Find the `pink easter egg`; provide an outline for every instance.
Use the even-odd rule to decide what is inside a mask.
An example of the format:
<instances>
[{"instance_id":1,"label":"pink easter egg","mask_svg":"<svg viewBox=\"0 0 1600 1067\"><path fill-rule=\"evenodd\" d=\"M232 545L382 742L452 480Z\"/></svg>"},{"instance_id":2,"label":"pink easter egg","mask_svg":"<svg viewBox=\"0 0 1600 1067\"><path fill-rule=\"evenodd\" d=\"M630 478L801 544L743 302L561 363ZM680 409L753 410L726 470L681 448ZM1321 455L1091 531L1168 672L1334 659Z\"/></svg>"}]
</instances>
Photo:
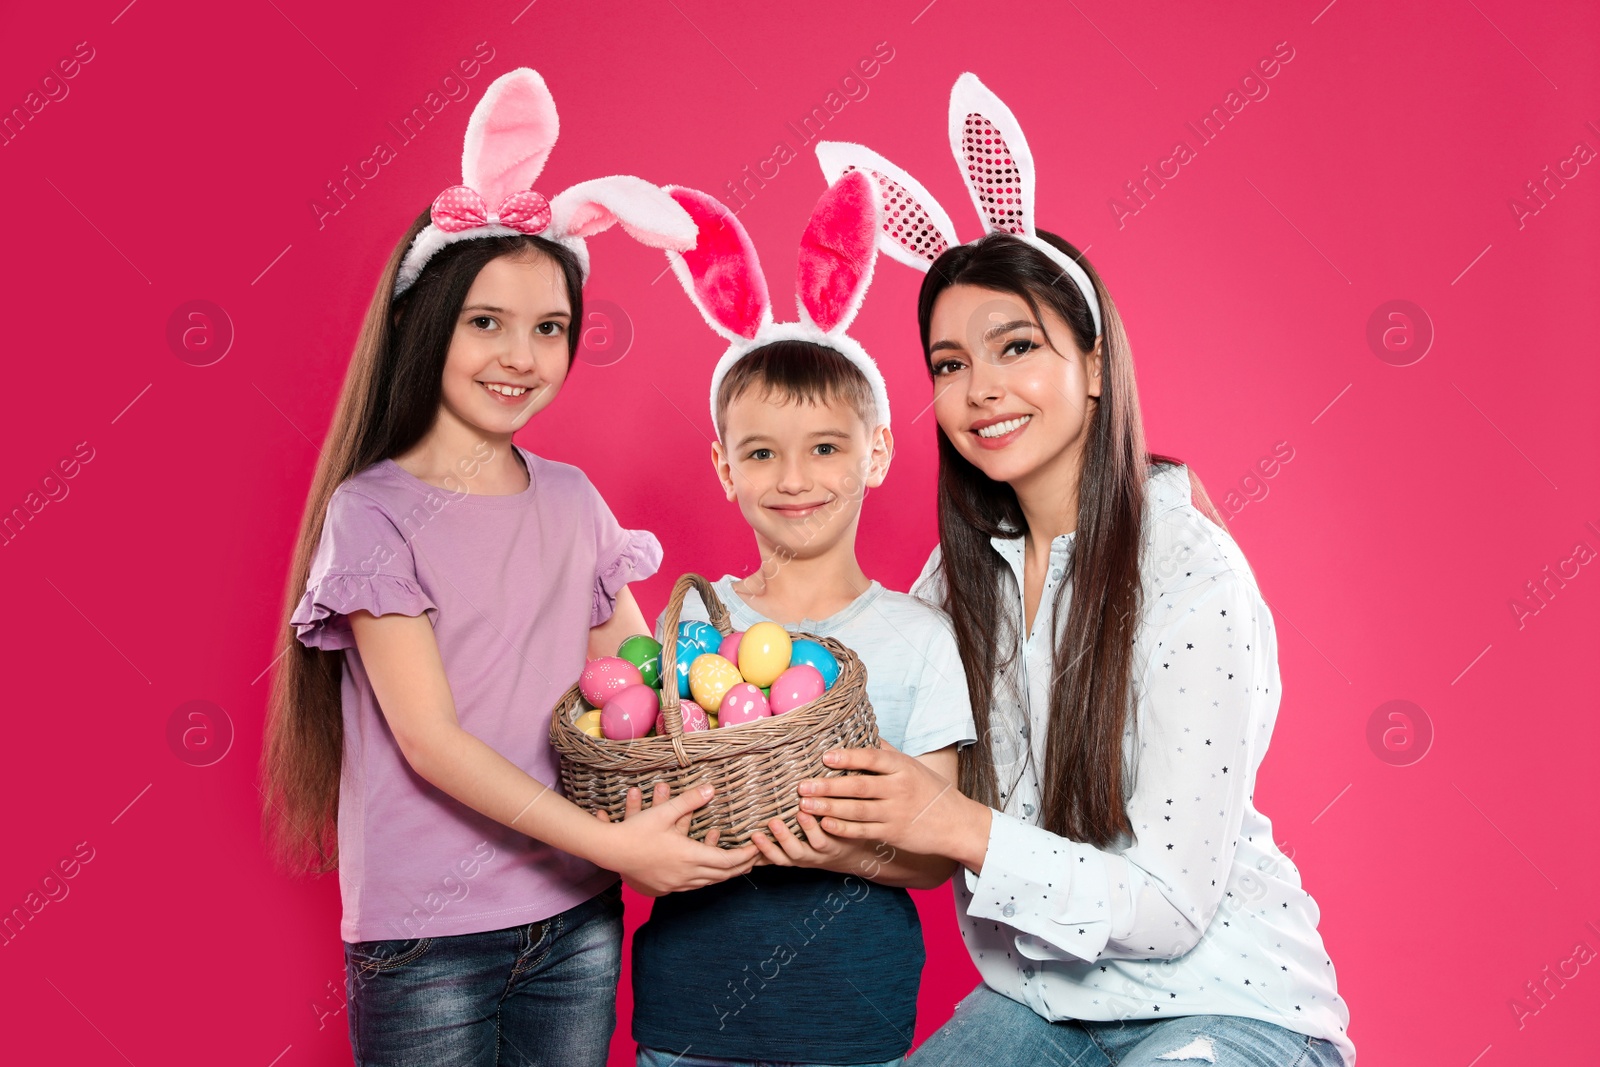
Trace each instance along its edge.
<instances>
[{"instance_id":1,"label":"pink easter egg","mask_svg":"<svg viewBox=\"0 0 1600 1067\"><path fill-rule=\"evenodd\" d=\"M826 684L821 673L814 667L808 664L799 664L786 669L774 682L770 688L770 706L773 714L780 714L796 709L821 697L826 690Z\"/></svg>"},{"instance_id":2,"label":"pink easter egg","mask_svg":"<svg viewBox=\"0 0 1600 1067\"><path fill-rule=\"evenodd\" d=\"M739 643L743 635L743 631L734 631L722 639L717 653L731 662L737 664L737 658Z\"/></svg>"},{"instance_id":3,"label":"pink easter egg","mask_svg":"<svg viewBox=\"0 0 1600 1067\"><path fill-rule=\"evenodd\" d=\"M643 680L638 668L633 664L619 657L602 657L588 661L579 679L579 691L592 707L601 708L612 695L629 686L642 684Z\"/></svg>"},{"instance_id":4,"label":"pink easter egg","mask_svg":"<svg viewBox=\"0 0 1600 1067\"><path fill-rule=\"evenodd\" d=\"M658 693L651 687L640 683L625 687L612 695L605 703L601 712L601 729L606 738L612 740L631 740L641 738L648 734L658 714Z\"/></svg>"},{"instance_id":5,"label":"pink easter egg","mask_svg":"<svg viewBox=\"0 0 1600 1067\"><path fill-rule=\"evenodd\" d=\"M685 733L691 733L710 729L709 717L705 709L691 700L681 700L679 706L682 726ZM669 736L669 731L666 723L664 709L657 714L655 722L656 735L664 737Z\"/></svg>"},{"instance_id":6,"label":"pink easter egg","mask_svg":"<svg viewBox=\"0 0 1600 1067\"><path fill-rule=\"evenodd\" d=\"M771 716L772 712L767 699L758 687L750 683L739 683L727 691L720 706L718 714L719 728L739 725Z\"/></svg>"}]
</instances>

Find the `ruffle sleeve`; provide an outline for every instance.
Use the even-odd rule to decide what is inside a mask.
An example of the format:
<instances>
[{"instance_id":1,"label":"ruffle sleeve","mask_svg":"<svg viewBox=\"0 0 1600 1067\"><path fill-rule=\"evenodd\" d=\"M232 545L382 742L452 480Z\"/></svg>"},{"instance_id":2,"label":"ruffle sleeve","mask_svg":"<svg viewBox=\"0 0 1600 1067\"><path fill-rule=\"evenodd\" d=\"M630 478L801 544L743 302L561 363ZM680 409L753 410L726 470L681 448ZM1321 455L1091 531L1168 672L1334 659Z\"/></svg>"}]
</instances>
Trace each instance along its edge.
<instances>
[{"instance_id":1,"label":"ruffle sleeve","mask_svg":"<svg viewBox=\"0 0 1600 1067\"><path fill-rule=\"evenodd\" d=\"M414 580L394 574L342 574L327 574L309 586L290 620L298 639L306 646L331 651L353 648L355 643L347 616L354 611L365 610L376 616L391 614L417 616L426 613L431 625L437 621L437 605Z\"/></svg>"},{"instance_id":2,"label":"ruffle sleeve","mask_svg":"<svg viewBox=\"0 0 1600 1067\"><path fill-rule=\"evenodd\" d=\"M590 628L604 624L613 615L617 594L628 583L650 577L659 569L663 556L662 547L654 534L644 530L621 530L620 544L597 560Z\"/></svg>"}]
</instances>

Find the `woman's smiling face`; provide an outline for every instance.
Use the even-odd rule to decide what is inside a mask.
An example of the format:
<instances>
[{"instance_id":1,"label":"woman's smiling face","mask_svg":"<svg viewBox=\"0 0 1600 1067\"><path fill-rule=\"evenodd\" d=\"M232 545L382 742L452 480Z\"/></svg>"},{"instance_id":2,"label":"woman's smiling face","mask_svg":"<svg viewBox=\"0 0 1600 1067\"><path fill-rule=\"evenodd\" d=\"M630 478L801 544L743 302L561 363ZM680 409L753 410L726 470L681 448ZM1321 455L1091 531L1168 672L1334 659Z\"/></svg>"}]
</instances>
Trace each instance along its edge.
<instances>
[{"instance_id":1,"label":"woman's smiling face","mask_svg":"<svg viewBox=\"0 0 1600 1067\"><path fill-rule=\"evenodd\" d=\"M961 455L991 479L1015 485L1045 471L1074 471L1080 462L1094 404L1101 391L1101 361L1099 347L1087 354L1077 350L1069 325L1046 305L1036 314L1019 295L958 283L938 295L930 322L928 359L933 372L934 408L938 424Z\"/></svg>"}]
</instances>

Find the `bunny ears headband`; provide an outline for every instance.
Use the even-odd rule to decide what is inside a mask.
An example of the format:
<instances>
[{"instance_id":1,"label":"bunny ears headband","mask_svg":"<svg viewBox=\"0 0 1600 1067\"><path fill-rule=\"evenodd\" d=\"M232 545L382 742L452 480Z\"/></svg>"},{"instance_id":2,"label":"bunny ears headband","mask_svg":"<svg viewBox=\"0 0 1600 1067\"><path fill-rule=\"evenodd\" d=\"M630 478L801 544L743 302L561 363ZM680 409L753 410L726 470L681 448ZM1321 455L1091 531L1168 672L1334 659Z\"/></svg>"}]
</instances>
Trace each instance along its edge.
<instances>
[{"instance_id":1,"label":"bunny ears headband","mask_svg":"<svg viewBox=\"0 0 1600 1067\"><path fill-rule=\"evenodd\" d=\"M563 244L576 254L585 280L590 272L585 238L619 225L636 240L653 247L683 251L695 246L695 223L661 189L635 176L612 176L583 181L548 199L532 188L557 140L559 125L554 101L541 75L524 66L504 74L489 85L473 111L466 130L462 161L462 183L442 191L431 205L431 223L419 232L403 259L396 282L395 297L411 287L430 258L447 244L466 239L533 233Z\"/></svg>"},{"instance_id":2,"label":"bunny ears headband","mask_svg":"<svg viewBox=\"0 0 1600 1067\"><path fill-rule=\"evenodd\" d=\"M725 375L738 359L761 346L780 340L805 340L839 352L864 374L870 386L881 423L890 422L889 400L881 371L859 343L845 333L861 306L876 263L878 230L884 224L876 189L865 174L840 175L818 201L800 243L797 287L799 322L775 324L766 280L747 232L728 208L707 193L683 187L667 186L666 193L691 216L699 231L693 250L669 250L667 256L677 277L711 328L731 343L713 372L710 391L712 420L715 427L717 392Z\"/></svg>"},{"instance_id":3,"label":"bunny ears headband","mask_svg":"<svg viewBox=\"0 0 1600 1067\"><path fill-rule=\"evenodd\" d=\"M1037 236L1034 218L1035 169L1029 146L1011 110L972 73L963 73L952 88L949 110L950 146L985 231L1010 233L1047 255L1072 279L1089 305L1097 336L1103 331L1100 305L1088 273L1071 257ZM825 176L830 182L849 172L866 172L879 191L886 213L877 243L885 254L924 273L945 250L960 243L947 213L918 181L877 153L857 144L823 141L815 148Z\"/></svg>"}]
</instances>

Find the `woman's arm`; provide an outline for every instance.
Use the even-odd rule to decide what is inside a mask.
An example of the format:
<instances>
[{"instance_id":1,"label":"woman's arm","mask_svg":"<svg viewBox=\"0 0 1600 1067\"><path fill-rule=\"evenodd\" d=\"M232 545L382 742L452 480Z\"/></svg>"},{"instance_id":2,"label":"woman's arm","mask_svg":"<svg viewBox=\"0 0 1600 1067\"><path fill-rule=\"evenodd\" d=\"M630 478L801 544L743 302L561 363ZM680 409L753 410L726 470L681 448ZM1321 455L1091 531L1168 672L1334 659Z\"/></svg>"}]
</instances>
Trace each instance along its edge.
<instances>
[{"instance_id":1,"label":"woman's arm","mask_svg":"<svg viewBox=\"0 0 1600 1067\"><path fill-rule=\"evenodd\" d=\"M461 728L432 627L426 617L389 614L377 617L362 609L348 615L356 645L385 718L406 760L421 777L474 810L557 848L623 874L631 883L663 892L699 887L747 872L760 857L754 846L725 850L688 839L675 825L677 819L707 802L711 790L682 795L627 822L605 825L516 766L481 740Z\"/></svg>"},{"instance_id":2,"label":"woman's arm","mask_svg":"<svg viewBox=\"0 0 1600 1067\"><path fill-rule=\"evenodd\" d=\"M780 818L768 821L771 838L758 831L751 836L767 863L777 866L803 866L821 868L844 874L857 874L882 885L929 890L945 883L956 870L957 862L943 854L909 851L907 846L894 846L878 839L831 836L803 804L797 818L804 833L804 840L797 838ZM958 763L954 745L913 758L905 756L884 742L885 750L920 768L953 792Z\"/></svg>"},{"instance_id":3,"label":"woman's arm","mask_svg":"<svg viewBox=\"0 0 1600 1067\"><path fill-rule=\"evenodd\" d=\"M802 783L803 804L835 836L887 841L895 847L944 855L961 862L972 898L968 914L1017 929L1017 951L1034 959L1177 958L1198 944L1227 892L1243 816L1279 689L1275 639L1266 609L1248 578L1230 570L1199 576L1197 566L1193 584L1167 592L1174 622L1162 628L1145 671L1138 711L1141 751L1134 791L1126 806L1135 841L1122 852L1098 849L947 791L917 764L889 750L838 750L824 755L830 765L878 772Z\"/></svg>"}]
</instances>

